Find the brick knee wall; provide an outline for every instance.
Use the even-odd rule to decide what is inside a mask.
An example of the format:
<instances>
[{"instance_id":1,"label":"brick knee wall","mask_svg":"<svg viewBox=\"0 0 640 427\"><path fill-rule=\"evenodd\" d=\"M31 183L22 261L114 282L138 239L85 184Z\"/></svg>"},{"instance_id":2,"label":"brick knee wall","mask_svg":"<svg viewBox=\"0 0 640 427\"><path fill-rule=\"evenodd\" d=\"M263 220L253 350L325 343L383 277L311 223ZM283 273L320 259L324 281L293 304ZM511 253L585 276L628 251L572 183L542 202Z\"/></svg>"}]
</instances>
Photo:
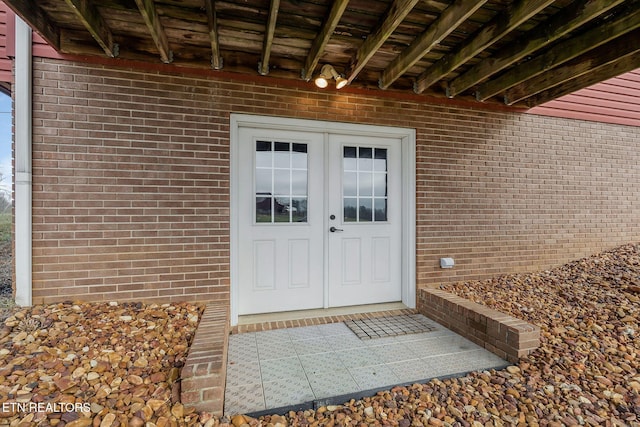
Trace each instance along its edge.
<instances>
[{"instance_id":1,"label":"brick knee wall","mask_svg":"<svg viewBox=\"0 0 640 427\"><path fill-rule=\"evenodd\" d=\"M195 407L198 412L204 411L222 417L224 406L224 394L226 378L226 370L229 327L229 313L228 306L223 303L212 303L207 305L198 327L186 361L181 373L181 402L185 405Z\"/></svg>"},{"instance_id":2,"label":"brick knee wall","mask_svg":"<svg viewBox=\"0 0 640 427\"><path fill-rule=\"evenodd\" d=\"M418 311L424 315L492 352L502 358L514 363L521 357L526 355L540 346L540 328L535 325L438 289L419 289L418 294Z\"/></svg>"}]
</instances>

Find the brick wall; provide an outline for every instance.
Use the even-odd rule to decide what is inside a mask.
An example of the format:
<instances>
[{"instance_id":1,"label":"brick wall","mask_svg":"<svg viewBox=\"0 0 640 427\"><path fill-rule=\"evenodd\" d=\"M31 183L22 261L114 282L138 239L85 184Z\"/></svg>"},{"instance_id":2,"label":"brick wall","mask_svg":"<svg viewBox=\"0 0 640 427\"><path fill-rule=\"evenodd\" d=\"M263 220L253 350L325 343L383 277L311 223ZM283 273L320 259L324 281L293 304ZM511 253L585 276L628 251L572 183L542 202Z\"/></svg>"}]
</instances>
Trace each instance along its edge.
<instances>
[{"instance_id":1,"label":"brick wall","mask_svg":"<svg viewBox=\"0 0 640 427\"><path fill-rule=\"evenodd\" d=\"M382 92L314 90L311 84L286 85L269 78L242 79L226 82L217 74L175 75L36 58L34 65L34 147L33 160L34 222L33 226L34 302L68 299L92 299L229 300L229 112L234 112L417 128L417 276L420 287L511 272L538 270L640 238L640 149L640 128L570 120L445 104L435 105L417 96L375 97ZM451 270L439 269L439 257L454 257L457 265Z\"/></svg>"}]
</instances>

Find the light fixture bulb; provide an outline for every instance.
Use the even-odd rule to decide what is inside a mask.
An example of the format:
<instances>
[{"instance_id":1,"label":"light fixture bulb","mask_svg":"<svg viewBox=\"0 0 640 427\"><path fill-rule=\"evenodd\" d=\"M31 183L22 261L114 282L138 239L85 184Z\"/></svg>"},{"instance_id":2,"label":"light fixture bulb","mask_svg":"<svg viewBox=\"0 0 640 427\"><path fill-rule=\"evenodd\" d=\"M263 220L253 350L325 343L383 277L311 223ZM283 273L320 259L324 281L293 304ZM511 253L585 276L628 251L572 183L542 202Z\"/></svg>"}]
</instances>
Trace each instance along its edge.
<instances>
[{"instance_id":1,"label":"light fixture bulb","mask_svg":"<svg viewBox=\"0 0 640 427\"><path fill-rule=\"evenodd\" d=\"M328 86L328 82L325 76L321 74L321 75L316 78L315 81L315 85L319 88L325 88Z\"/></svg>"},{"instance_id":2,"label":"light fixture bulb","mask_svg":"<svg viewBox=\"0 0 640 427\"><path fill-rule=\"evenodd\" d=\"M319 75L314 81L317 87L322 88L326 88L328 85L328 80L335 79L336 81L336 88L340 89L348 84L348 80L339 75L332 65L328 64L324 64Z\"/></svg>"}]
</instances>

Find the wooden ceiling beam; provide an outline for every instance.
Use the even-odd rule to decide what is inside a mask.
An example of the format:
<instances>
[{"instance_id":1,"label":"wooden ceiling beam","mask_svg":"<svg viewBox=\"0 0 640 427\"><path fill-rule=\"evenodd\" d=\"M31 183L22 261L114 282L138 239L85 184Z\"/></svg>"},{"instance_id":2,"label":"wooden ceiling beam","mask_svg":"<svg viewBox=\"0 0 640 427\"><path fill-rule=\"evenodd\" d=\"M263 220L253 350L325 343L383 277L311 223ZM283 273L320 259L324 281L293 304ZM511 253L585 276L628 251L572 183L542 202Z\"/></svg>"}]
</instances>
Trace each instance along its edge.
<instances>
[{"instance_id":1,"label":"wooden ceiling beam","mask_svg":"<svg viewBox=\"0 0 640 427\"><path fill-rule=\"evenodd\" d=\"M348 4L349 0L335 0L332 5L330 12L313 42L309 52L306 58L304 68L302 69L301 76L303 80L308 81L310 80L322 54L341 18Z\"/></svg>"},{"instance_id":2,"label":"wooden ceiling beam","mask_svg":"<svg viewBox=\"0 0 640 427\"><path fill-rule=\"evenodd\" d=\"M59 51L61 46L60 38L60 29L47 15L38 4L38 2L33 0L7 0L5 2L18 16L47 41L47 43Z\"/></svg>"},{"instance_id":3,"label":"wooden ceiling beam","mask_svg":"<svg viewBox=\"0 0 640 427\"><path fill-rule=\"evenodd\" d=\"M388 38L402 22L420 0L395 0L387 12L384 20L372 34L370 34L355 54L347 71L347 79L350 84L353 81L368 62Z\"/></svg>"},{"instance_id":4,"label":"wooden ceiling beam","mask_svg":"<svg viewBox=\"0 0 640 427\"><path fill-rule=\"evenodd\" d=\"M540 49L618 5L624 2L624 0L577 0L564 9L557 13L548 20L541 23L504 49L495 56L485 59L449 83L448 90L448 96L454 97L494 74L504 69L530 54Z\"/></svg>"},{"instance_id":5,"label":"wooden ceiling beam","mask_svg":"<svg viewBox=\"0 0 640 427\"><path fill-rule=\"evenodd\" d=\"M533 96L526 101L528 107L535 107L593 85L635 70L640 68L640 51L624 57L595 72L585 74L572 80Z\"/></svg>"},{"instance_id":6,"label":"wooden ceiling beam","mask_svg":"<svg viewBox=\"0 0 640 427\"><path fill-rule=\"evenodd\" d=\"M556 0L520 0L514 5L498 15L478 32L476 36L455 52L444 56L420 75L413 86L416 93L421 93L451 72L496 42L555 1Z\"/></svg>"},{"instance_id":7,"label":"wooden ceiling beam","mask_svg":"<svg viewBox=\"0 0 640 427\"><path fill-rule=\"evenodd\" d=\"M118 45L114 43L112 33L96 6L91 0L65 0L68 5L74 12L88 31L104 51L108 57L118 57Z\"/></svg>"},{"instance_id":8,"label":"wooden ceiling beam","mask_svg":"<svg viewBox=\"0 0 640 427\"><path fill-rule=\"evenodd\" d=\"M444 10L438 19L413 41L411 45L393 60L382 73L379 83L379 88L386 89L396 80L453 31L463 22L476 11L485 4L487 0L455 0L451 5Z\"/></svg>"},{"instance_id":9,"label":"wooden ceiling beam","mask_svg":"<svg viewBox=\"0 0 640 427\"><path fill-rule=\"evenodd\" d=\"M616 39L572 60L563 66L555 68L508 90L505 94L505 103L511 105L544 91L572 80L578 77L604 69L620 59L640 51L640 43L629 43L629 40L640 40L640 28L631 33Z\"/></svg>"},{"instance_id":10,"label":"wooden ceiling beam","mask_svg":"<svg viewBox=\"0 0 640 427\"><path fill-rule=\"evenodd\" d=\"M599 25L590 30L569 39L544 52L544 53L518 65L499 77L479 86L476 95L477 100L484 101L516 85L543 73L604 44L635 29L640 27L640 6L635 6L632 10L605 23Z\"/></svg>"},{"instance_id":11,"label":"wooden ceiling beam","mask_svg":"<svg viewBox=\"0 0 640 427\"><path fill-rule=\"evenodd\" d=\"M158 13L153 0L135 0L137 6L150 32L161 58L162 62L169 63L173 61L173 54L170 49L167 36L163 26L160 21Z\"/></svg>"},{"instance_id":12,"label":"wooden ceiling beam","mask_svg":"<svg viewBox=\"0 0 640 427\"><path fill-rule=\"evenodd\" d=\"M280 0L271 0L270 8L264 37L261 62L260 61L258 68L259 74L263 75L267 75L269 71L269 63L276 25L280 2Z\"/></svg>"},{"instance_id":13,"label":"wooden ceiling beam","mask_svg":"<svg viewBox=\"0 0 640 427\"><path fill-rule=\"evenodd\" d=\"M216 70L219 70L223 68L223 61L220 54L219 41L219 36L217 26L217 19L215 7L215 0L204 0L207 17L209 36L211 47L212 56L211 57L211 67Z\"/></svg>"}]
</instances>

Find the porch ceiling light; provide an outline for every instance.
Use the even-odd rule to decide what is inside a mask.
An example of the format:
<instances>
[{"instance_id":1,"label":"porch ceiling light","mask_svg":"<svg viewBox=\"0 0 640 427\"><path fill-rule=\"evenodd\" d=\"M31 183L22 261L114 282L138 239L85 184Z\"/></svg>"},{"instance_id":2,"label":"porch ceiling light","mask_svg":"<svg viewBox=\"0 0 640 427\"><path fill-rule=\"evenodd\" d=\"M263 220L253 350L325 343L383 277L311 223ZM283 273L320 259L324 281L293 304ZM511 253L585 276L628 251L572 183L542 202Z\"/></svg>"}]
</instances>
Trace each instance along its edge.
<instances>
[{"instance_id":1,"label":"porch ceiling light","mask_svg":"<svg viewBox=\"0 0 640 427\"><path fill-rule=\"evenodd\" d=\"M328 81L332 79L336 79L336 88L340 89L348 84L348 80L344 78L337 72L333 66L329 64L325 64L322 68L319 76L315 79L315 83L317 87L322 88L326 88L328 85Z\"/></svg>"}]
</instances>

